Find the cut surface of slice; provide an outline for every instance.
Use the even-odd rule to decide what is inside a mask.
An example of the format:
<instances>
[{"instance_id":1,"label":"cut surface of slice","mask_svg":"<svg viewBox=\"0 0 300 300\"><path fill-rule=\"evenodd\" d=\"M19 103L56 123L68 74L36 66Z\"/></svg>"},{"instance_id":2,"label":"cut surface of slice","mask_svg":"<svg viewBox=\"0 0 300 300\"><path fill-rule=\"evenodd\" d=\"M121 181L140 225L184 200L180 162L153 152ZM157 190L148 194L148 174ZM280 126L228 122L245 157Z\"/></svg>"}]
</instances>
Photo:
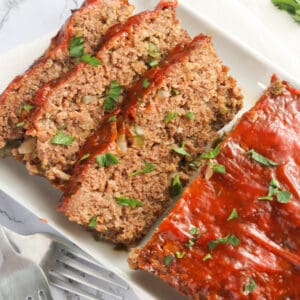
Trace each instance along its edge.
<instances>
[{"instance_id":1,"label":"cut surface of slice","mask_svg":"<svg viewBox=\"0 0 300 300\"><path fill-rule=\"evenodd\" d=\"M87 159L79 162L59 208L70 220L87 227L91 219L96 216L95 230L101 233L103 237L116 243L131 244L141 238L171 203L172 197L179 194L183 185L188 181L190 176L195 171L190 164L204 149L207 144L216 138L218 129L231 120L242 104L242 97L234 79L227 74L228 69L223 66L212 46L210 37L199 35L191 42L179 44L160 65L146 72L141 80L132 87L121 108L121 112L108 117L102 126L88 141L81 151L80 157Z\"/></svg>"},{"instance_id":2,"label":"cut surface of slice","mask_svg":"<svg viewBox=\"0 0 300 300\"><path fill-rule=\"evenodd\" d=\"M39 173L45 176L57 187L62 188L72 173L73 166L77 159L79 150L86 140L99 126L103 115L111 111L121 102L126 89L140 78L141 74L147 70L151 61L163 59L171 49L180 42L190 40L187 32L180 27L174 8L166 4L167 8L162 7L153 11L146 11L130 18L123 24L114 26L104 39L106 40L96 56L101 62L100 66L95 67L85 63L78 64L70 73L55 84L48 87L37 95L38 108L33 117L33 127L26 133L30 138L34 138L36 142L35 150L24 158L31 173ZM57 137L63 138L57 142Z\"/></svg>"},{"instance_id":3,"label":"cut surface of slice","mask_svg":"<svg viewBox=\"0 0 300 300\"><path fill-rule=\"evenodd\" d=\"M299 159L300 143L300 122L299 115L300 91L293 88L285 82L281 82L273 75L271 86L253 108L243 116L233 131L220 145L219 151L210 152L206 157L217 154L212 163L222 165L226 170L226 174L214 173L210 179L206 178L208 167L204 168L185 191L170 213L162 222L144 248L132 250L130 257L130 263L132 267L150 272L161 278L184 294L194 299L252 299L298 299L300 292L300 189L299 185L300 163Z\"/></svg>"},{"instance_id":4,"label":"cut surface of slice","mask_svg":"<svg viewBox=\"0 0 300 300\"><path fill-rule=\"evenodd\" d=\"M52 40L50 45L42 57L37 60L24 74L17 77L13 80L0 97L0 148L17 144L12 140L21 140L24 136L24 132L30 121L30 116L35 108L34 97L39 88L45 84L60 77L70 71L76 63L80 60L80 56L84 53L91 55L95 54L101 42L103 35L107 32L110 27L118 22L123 22L130 16L134 8L125 0L87 0L79 10L75 10L64 26ZM29 147L24 148L29 149Z\"/></svg>"}]
</instances>

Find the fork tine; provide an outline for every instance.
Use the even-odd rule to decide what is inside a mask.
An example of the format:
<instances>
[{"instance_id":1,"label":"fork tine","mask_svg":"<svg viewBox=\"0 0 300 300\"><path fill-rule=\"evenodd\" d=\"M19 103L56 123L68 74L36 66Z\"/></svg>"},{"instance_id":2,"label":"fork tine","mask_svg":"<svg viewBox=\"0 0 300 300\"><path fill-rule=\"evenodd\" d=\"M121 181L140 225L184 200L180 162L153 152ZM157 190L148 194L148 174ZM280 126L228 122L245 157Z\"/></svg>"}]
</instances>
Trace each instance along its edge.
<instances>
[{"instance_id":1,"label":"fork tine","mask_svg":"<svg viewBox=\"0 0 300 300\"><path fill-rule=\"evenodd\" d=\"M60 280L53 276L50 276L50 284L62 290L66 291L84 298L90 300L99 300L100 298L93 295L76 287L70 283Z\"/></svg>"},{"instance_id":2,"label":"fork tine","mask_svg":"<svg viewBox=\"0 0 300 300\"><path fill-rule=\"evenodd\" d=\"M49 274L53 276L57 275L56 277L60 277L58 275L65 277L65 278L70 279L79 283L83 285L84 286L91 288L99 292L113 297L117 299L123 299L123 297L121 296L119 296L101 288L99 286L88 281L82 276L78 274L67 269L60 265L58 265L55 267L55 271L53 271Z\"/></svg>"},{"instance_id":3,"label":"fork tine","mask_svg":"<svg viewBox=\"0 0 300 300\"><path fill-rule=\"evenodd\" d=\"M108 283L117 287L119 287L123 289L128 290L129 287L118 283L114 281L104 277L103 275L104 274L99 271L84 264L77 260L71 258L67 256L64 256L58 259L61 263L68 266L72 268L80 271L91 276L95 277L95 278Z\"/></svg>"}]
</instances>

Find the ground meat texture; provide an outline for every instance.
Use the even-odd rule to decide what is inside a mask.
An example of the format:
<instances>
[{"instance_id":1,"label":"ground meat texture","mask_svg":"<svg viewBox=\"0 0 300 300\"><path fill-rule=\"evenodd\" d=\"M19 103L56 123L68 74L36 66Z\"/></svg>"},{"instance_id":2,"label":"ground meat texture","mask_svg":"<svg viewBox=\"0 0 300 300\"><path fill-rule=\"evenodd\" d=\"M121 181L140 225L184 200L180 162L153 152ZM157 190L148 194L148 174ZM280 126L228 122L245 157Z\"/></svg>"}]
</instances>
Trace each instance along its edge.
<instances>
[{"instance_id":1,"label":"ground meat texture","mask_svg":"<svg viewBox=\"0 0 300 300\"><path fill-rule=\"evenodd\" d=\"M81 151L80 156L91 155L88 159L79 163L58 209L72 221L87 227L92 217L97 216L95 230L101 233L104 238L115 243L131 244L141 239L158 218L169 206L175 191L172 187L174 179L178 174L183 187L194 171L189 165L204 149L207 144L216 138L218 129L232 119L235 114L242 106L242 97L234 79L227 74L227 68L223 66L212 46L210 37L199 35L191 43L181 43L172 51L167 59L157 67L149 70L137 84L132 87L121 109L121 113L116 113L117 122L111 122L109 117L102 126L89 140ZM97 165L96 157L109 152L119 158L119 163L106 168ZM140 205L136 207L123 206L116 202L116 196L140 200ZM188 156L181 155L172 150L176 147L182 147L182 142L186 142L184 149L188 152ZM134 174L134 172L143 170L150 163L152 167L149 173ZM149 84L145 89L145 78ZM172 119L170 113L174 114Z\"/></svg>"},{"instance_id":2,"label":"ground meat texture","mask_svg":"<svg viewBox=\"0 0 300 300\"><path fill-rule=\"evenodd\" d=\"M79 10L74 11L72 15L57 35L53 38L49 47L41 58L36 61L24 74L17 77L12 82L6 89L0 97L0 148L3 148L9 140L22 139L26 128L29 122L30 112L21 108L25 105L35 106L33 98L36 93L41 86L49 81L57 79L72 69L78 58L70 58L69 53L69 45L72 37L79 36L83 38L84 42L85 53L95 54L101 42L103 36L111 26L121 21L125 21L131 14L134 7L128 4L127 0L87 0ZM23 122L24 126L17 125Z\"/></svg>"},{"instance_id":3,"label":"ground meat texture","mask_svg":"<svg viewBox=\"0 0 300 300\"><path fill-rule=\"evenodd\" d=\"M154 58L158 61L165 57L168 52L179 42L190 40L188 34L179 25L174 8L162 8L157 10L144 12L129 19L125 24L116 26L109 32L101 49L97 54L97 58L101 60L102 64L96 67L83 63L76 66L72 72L55 84L44 89L37 97L39 107L32 119L34 126L26 134L36 139L36 150L25 158L28 169L33 173L39 173L45 176L57 187L62 188L72 173L73 166L77 159L79 149L99 125L102 117L105 113L104 102L109 92L111 84L115 81L123 87L119 99L120 103L126 89L133 83L149 68L149 64ZM61 145L54 145L51 141L59 130L75 139L71 145L67 146Z\"/></svg>"},{"instance_id":4,"label":"ground meat texture","mask_svg":"<svg viewBox=\"0 0 300 300\"><path fill-rule=\"evenodd\" d=\"M225 174L214 173L208 180L206 176L207 167L203 169L187 188L171 211L164 219L144 247L135 249L130 253L129 262L131 267L149 272L159 277L182 293L194 300L207 299L299 299L300 293L300 188L299 184L300 170L299 152L300 148L300 126L299 111L300 91L273 76L270 86L252 109L243 115L236 126L220 145L220 151L214 162L222 165L227 169ZM276 179L278 190L270 188L270 183ZM280 189L288 196L284 201L279 197ZM260 199L268 194L270 199Z\"/></svg>"}]
</instances>

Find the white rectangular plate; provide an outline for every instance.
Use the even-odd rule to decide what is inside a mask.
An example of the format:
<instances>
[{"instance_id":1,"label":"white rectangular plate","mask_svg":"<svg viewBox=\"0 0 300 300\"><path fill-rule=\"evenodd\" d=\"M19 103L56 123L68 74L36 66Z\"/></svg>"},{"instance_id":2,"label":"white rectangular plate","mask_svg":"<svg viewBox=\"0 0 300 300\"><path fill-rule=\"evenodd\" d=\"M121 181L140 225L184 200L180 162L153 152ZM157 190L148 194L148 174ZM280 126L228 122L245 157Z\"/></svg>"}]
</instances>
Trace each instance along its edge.
<instances>
[{"instance_id":1,"label":"white rectangular plate","mask_svg":"<svg viewBox=\"0 0 300 300\"><path fill-rule=\"evenodd\" d=\"M33 176L29 176L24 166L9 159L0 161L0 188L14 199L41 218L47 219L50 225L94 257L104 265L115 272L126 280L134 287L141 299L169 299L176 300L184 298L159 280L146 273L131 271L127 265L127 253L123 251L116 251L111 244L103 242L96 242L91 235L80 227L67 221L63 215L56 212L56 207L61 194L43 179ZM244 111L250 108L259 97L264 86L268 86L271 74L276 73L282 78L286 80L296 87L300 87L293 78L283 72L270 62L264 59L260 55L233 39L214 24L199 13L193 11L182 1L179 6L178 13L183 25L193 36L201 32L211 35L216 49L225 64L230 67L231 73L237 80L245 96ZM1 73L0 86L1 93L14 76L24 71L42 52L48 45L50 36L31 44L22 46L0 57L0 67ZM137 11L144 9L152 9L157 1L136 0L131 2L137 6Z\"/></svg>"}]
</instances>

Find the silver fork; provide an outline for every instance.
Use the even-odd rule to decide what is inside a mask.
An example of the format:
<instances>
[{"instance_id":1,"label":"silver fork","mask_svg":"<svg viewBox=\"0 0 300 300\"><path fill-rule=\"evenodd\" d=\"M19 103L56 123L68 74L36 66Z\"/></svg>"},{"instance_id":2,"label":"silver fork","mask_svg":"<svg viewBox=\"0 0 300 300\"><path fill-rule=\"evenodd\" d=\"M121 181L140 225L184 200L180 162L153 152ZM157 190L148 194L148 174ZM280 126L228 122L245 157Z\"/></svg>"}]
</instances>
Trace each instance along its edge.
<instances>
[{"instance_id":1,"label":"silver fork","mask_svg":"<svg viewBox=\"0 0 300 300\"><path fill-rule=\"evenodd\" d=\"M19 255L12 249L10 244L4 231L0 225L0 299L7 300L5 299L16 300L51 300L52 298L48 282L42 269L34 262Z\"/></svg>"},{"instance_id":2,"label":"silver fork","mask_svg":"<svg viewBox=\"0 0 300 300\"><path fill-rule=\"evenodd\" d=\"M124 294L131 294L131 299L137 299L133 292L123 280L117 278L113 278L113 273L107 270L92 258L70 242L55 236L48 234L37 234L26 236L20 235L5 228L5 233L17 252L26 257L33 260L41 266L45 273L51 285L63 290L91 300L108 299L113 299L122 300Z\"/></svg>"}]
</instances>

